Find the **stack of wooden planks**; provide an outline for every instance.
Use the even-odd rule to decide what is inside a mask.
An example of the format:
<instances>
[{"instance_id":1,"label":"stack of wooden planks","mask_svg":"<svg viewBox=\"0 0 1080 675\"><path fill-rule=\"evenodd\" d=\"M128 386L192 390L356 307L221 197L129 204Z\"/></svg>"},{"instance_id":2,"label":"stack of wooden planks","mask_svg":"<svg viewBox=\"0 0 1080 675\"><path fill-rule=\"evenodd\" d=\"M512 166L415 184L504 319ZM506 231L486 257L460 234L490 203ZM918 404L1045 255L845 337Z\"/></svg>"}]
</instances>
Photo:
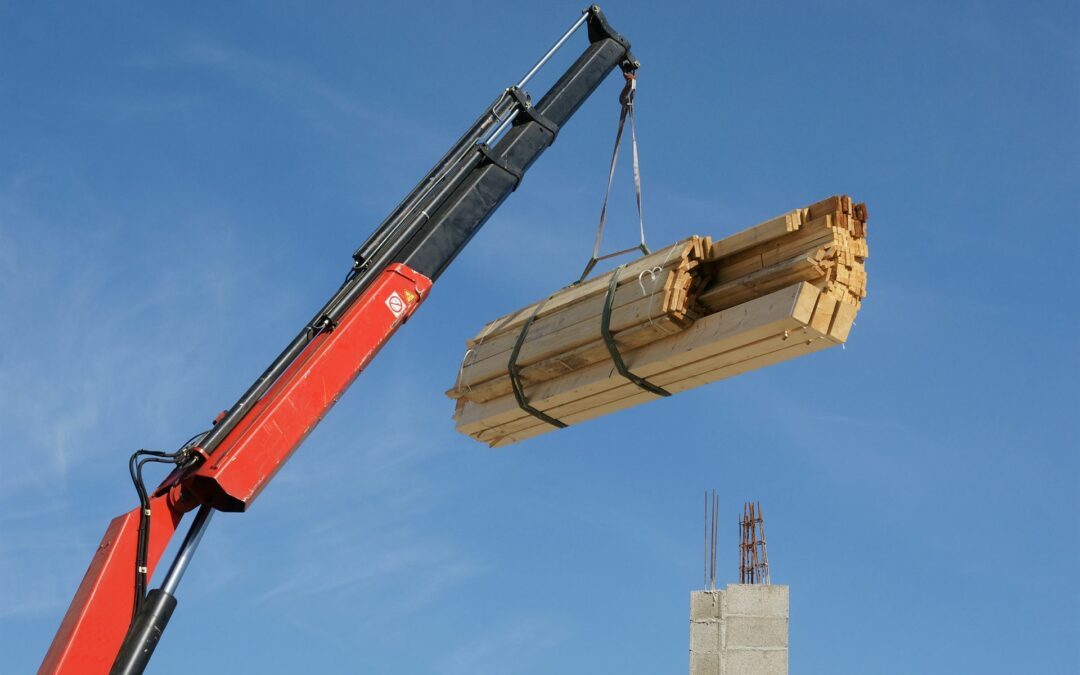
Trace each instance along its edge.
<instances>
[{"instance_id":1,"label":"stack of wooden planks","mask_svg":"<svg viewBox=\"0 0 1080 675\"><path fill-rule=\"evenodd\" d=\"M712 237L693 236L596 278L564 288L546 299L488 323L468 344L456 384L447 394L458 401L454 417L459 431L496 448L559 428L845 342L866 291L866 206L836 195L713 242Z\"/></svg>"}]
</instances>

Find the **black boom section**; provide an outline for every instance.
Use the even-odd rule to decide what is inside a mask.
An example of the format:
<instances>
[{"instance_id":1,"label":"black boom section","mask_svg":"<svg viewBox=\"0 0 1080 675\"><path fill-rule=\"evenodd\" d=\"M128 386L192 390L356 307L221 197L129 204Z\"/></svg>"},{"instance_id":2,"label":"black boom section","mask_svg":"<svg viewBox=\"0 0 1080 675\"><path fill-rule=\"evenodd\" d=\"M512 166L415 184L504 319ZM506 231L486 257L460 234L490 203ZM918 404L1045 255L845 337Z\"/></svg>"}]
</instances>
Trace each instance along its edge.
<instances>
[{"instance_id":1,"label":"black boom section","mask_svg":"<svg viewBox=\"0 0 1080 675\"><path fill-rule=\"evenodd\" d=\"M406 242L395 260L408 266L433 280L437 279L501 203L517 186L519 178L553 141L553 134L543 124L526 115L520 115L515 124L480 163L412 238ZM568 71L534 107L535 113L561 128L579 107L612 70L627 60L629 53L626 46L613 38L604 38L589 46Z\"/></svg>"},{"instance_id":2,"label":"black boom section","mask_svg":"<svg viewBox=\"0 0 1080 675\"><path fill-rule=\"evenodd\" d=\"M388 265L400 261L435 281L519 182L522 175L554 139L557 132L603 80L617 66L635 70L637 63L629 52L629 43L613 30L598 7L593 5L536 67L540 66L583 21L587 21L590 45L535 106L527 109L525 96L514 86L499 96L355 253L353 269L341 286L201 441L201 455L192 451L183 471L190 471L214 451L266 391L322 330L333 330L338 321ZM491 149L478 143L512 113L515 123Z\"/></svg>"}]
</instances>

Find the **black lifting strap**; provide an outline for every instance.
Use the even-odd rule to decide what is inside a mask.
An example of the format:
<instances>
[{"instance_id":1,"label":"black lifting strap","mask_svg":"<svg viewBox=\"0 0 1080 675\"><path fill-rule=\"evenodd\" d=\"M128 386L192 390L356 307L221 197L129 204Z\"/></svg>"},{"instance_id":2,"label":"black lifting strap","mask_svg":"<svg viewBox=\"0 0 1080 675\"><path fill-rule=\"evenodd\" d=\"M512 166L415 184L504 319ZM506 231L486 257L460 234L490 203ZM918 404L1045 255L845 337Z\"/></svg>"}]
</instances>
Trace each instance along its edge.
<instances>
[{"instance_id":1,"label":"black lifting strap","mask_svg":"<svg viewBox=\"0 0 1080 675\"><path fill-rule=\"evenodd\" d=\"M608 289L601 320L601 331L603 339L616 368L621 375L639 387L651 393L664 397L671 396L670 392L649 382L630 371L623 360L610 330L610 322L615 292L619 276L625 265L617 268L612 272L612 277Z\"/></svg>"},{"instance_id":2,"label":"black lifting strap","mask_svg":"<svg viewBox=\"0 0 1080 675\"><path fill-rule=\"evenodd\" d=\"M529 329L536 317L550 298L548 298L538 304L536 308L522 327L510 356L508 370L514 395L520 408L531 415L557 428L564 428L568 426L566 423L554 418L531 406L525 396L524 391L520 378L520 370L517 364L517 359Z\"/></svg>"}]
</instances>

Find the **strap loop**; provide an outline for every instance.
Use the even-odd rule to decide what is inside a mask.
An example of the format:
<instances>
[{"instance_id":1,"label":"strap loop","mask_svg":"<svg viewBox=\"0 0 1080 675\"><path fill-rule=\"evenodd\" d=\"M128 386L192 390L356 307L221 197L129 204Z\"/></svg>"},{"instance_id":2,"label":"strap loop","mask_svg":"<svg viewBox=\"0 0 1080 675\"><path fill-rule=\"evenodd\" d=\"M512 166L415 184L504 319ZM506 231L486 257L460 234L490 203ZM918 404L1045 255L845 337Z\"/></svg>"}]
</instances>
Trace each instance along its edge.
<instances>
[{"instance_id":1,"label":"strap loop","mask_svg":"<svg viewBox=\"0 0 1080 675\"><path fill-rule=\"evenodd\" d=\"M513 391L516 400L520 408L531 415L557 428L566 428L567 424L546 414L530 405L525 395L520 378L520 370L517 364L517 359L531 325L549 298L537 304L536 308L522 327L510 356L508 370Z\"/></svg>"},{"instance_id":2,"label":"strap loop","mask_svg":"<svg viewBox=\"0 0 1080 675\"><path fill-rule=\"evenodd\" d=\"M671 392L651 383L630 371L623 360L610 330L610 322L615 292L619 276L625 265L613 270L606 297L601 320L601 335L617 370L623 377L644 390L662 397L670 396Z\"/></svg>"}]
</instances>

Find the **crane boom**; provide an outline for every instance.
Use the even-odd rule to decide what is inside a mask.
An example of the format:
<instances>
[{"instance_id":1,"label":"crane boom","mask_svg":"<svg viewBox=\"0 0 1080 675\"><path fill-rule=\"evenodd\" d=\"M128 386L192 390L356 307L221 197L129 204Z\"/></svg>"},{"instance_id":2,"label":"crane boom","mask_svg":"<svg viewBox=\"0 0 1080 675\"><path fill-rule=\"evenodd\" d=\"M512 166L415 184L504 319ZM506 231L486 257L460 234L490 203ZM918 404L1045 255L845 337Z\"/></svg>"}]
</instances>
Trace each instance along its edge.
<instances>
[{"instance_id":1,"label":"crane boom","mask_svg":"<svg viewBox=\"0 0 1080 675\"><path fill-rule=\"evenodd\" d=\"M501 93L488 108L353 255L353 265L346 280L262 374L208 432L176 454L177 467L147 499L146 504L114 519L107 529L38 673L142 673L176 605L175 589L214 511L245 511L363 369L426 298L435 281L518 184L529 167L555 139L559 130L614 68L637 69L627 41L611 28L600 9L593 5L519 82ZM588 27L589 45L535 106L523 87L581 25ZM140 589L159 562L186 512L200 509L162 585L143 598ZM142 563L132 574L136 558Z\"/></svg>"}]
</instances>

